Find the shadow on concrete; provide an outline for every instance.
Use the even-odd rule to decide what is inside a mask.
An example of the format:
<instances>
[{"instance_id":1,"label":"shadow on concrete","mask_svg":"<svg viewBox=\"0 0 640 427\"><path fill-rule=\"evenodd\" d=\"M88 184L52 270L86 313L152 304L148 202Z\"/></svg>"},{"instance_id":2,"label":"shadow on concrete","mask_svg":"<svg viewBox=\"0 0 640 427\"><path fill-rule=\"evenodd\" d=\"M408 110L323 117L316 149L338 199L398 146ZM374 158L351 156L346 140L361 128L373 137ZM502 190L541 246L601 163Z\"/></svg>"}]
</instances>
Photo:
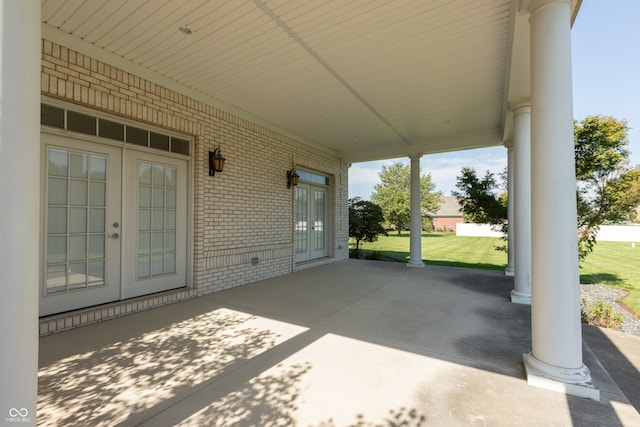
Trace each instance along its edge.
<instances>
[{"instance_id":1,"label":"shadow on concrete","mask_svg":"<svg viewBox=\"0 0 640 427\"><path fill-rule=\"evenodd\" d=\"M38 424L77 425L262 425L297 425L297 414L318 382L328 381L330 391L314 398L330 403L353 383L373 384L372 391L364 389L364 395L350 395L354 402L341 400L342 418L334 416L338 409L325 402L319 407L322 417L303 424L320 427L348 426L495 425L560 425L567 422L558 414L569 406L572 425L615 425L620 422L610 404L589 401L529 387L524 380L522 354L530 351L530 307L508 302L514 280L498 272L437 267L413 269L401 264L370 261L348 261L305 271L42 338L39 380ZM360 411L355 403L377 398L382 401L377 413ZM637 395L638 382L636 369L624 388ZM618 364L620 379L628 375L633 364ZM402 392L413 405L392 403ZM619 360L611 349L601 343L602 351ZM376 395L377 386L389 395Z\"/></svg>"}]
</instances>

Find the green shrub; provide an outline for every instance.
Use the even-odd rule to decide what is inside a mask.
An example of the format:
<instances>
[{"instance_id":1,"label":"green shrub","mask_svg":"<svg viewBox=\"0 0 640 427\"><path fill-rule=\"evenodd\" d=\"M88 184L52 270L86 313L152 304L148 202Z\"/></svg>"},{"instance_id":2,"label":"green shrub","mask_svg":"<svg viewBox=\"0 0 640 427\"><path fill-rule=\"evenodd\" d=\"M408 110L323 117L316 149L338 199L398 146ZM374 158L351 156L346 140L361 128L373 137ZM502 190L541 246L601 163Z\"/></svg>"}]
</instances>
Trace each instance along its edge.
<instances>
[{"instance_id":1,"label":"green shrub","mask_svg":"<svg viewBox=\"0 0 640 427\"><path fill-rule=\"evenodd\" d=\"M586 304L583 299L583 303L581 309L581 316L582 322L592 325L617 330L619 330L621 326L624 322L622 314L615 310L615 308L608 304L602 301L599 301L586 307Z\"/></svg>"}]
</instances>

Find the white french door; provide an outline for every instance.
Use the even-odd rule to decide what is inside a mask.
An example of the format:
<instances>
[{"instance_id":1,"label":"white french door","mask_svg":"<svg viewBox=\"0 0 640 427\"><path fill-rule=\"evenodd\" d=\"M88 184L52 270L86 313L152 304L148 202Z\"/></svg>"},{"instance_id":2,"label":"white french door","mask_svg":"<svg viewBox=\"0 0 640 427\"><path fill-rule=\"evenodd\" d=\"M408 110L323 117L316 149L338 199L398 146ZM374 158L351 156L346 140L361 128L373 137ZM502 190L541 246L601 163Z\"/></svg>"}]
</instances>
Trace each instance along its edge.
<instances>
[{"instance_id":1,"label":"white french door","mask_svg":"<svg viewBox=\"0 0 640 427\"><path fill-rule=\"evenodd\" d=\"M114 146L67 136L42 133L45 173L44 183L43 218L44 228L42 246L43 259L40 315L47 315L120 300L166 290L187 286L187 240L188 162L184 159Z\"/></svg>"},{"instance_id":2,"label":"white french door","mask_svg":"<svg viewBox=\"0 0 640 427\"><path fill-rule=\"evenodd\" d=\"M40 301L40 315L47 315L120 299L120 266L121 250L120 239L121 207L121 152L119 148L43 133L45 170L44 195L43 283Z\"/></svg>"},{"instance_id":3,"label":"white french door","mask_svg":"<svg viewBox=\"0 0 640 427\"><path fill-rule=\"evenodd\" d=\"M304 183L300 183L295 188L295 229L294 233L295 239L295 256L296 262L301 262L328 256L328 207L327 188Z\"/></svg>"},{"instance_id":4,"label":"white french door","mask_svg":"<svg viewBox=\"0 0 640 427\"><path fill-rule=\"evenodd\" d=\"M187 268L187 185L187 161L143 152L132 151L127 153L126 166L125 214L126 232L124 239L125 257L123 291L123 299L186 286Z\"/></svg>"}]
</instances>

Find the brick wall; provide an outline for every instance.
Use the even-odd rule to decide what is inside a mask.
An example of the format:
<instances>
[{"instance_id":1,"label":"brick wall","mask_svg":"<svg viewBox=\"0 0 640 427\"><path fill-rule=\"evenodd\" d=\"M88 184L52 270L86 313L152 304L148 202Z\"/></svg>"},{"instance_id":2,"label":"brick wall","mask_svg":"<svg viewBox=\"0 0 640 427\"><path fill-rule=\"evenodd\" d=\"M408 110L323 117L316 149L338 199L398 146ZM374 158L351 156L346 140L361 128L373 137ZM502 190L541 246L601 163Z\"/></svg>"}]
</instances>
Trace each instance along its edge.
<instances>
[{"instance_id":1,"label":"brick wall","mask_svg":"<svg viewBox=\"0 0 640 427\"><path fill-rule=\"evenodd\" d=\"M194 191L193 286L198 295L229 288L289 273L294 270L293 237L293 191L286 186L286 171L292 167L305 168L329 175L332 183L331 210L333 218L330 255L336 260L348 259L348 221L347 198L348 168L340 160L315 148L207 104L43 39L42 56L41 91L43 95L146 124L192 136L195 141L193 156ZM208 177L208 152L219 146L226 160L224 172Z\"/></svg>"}]
</instances>

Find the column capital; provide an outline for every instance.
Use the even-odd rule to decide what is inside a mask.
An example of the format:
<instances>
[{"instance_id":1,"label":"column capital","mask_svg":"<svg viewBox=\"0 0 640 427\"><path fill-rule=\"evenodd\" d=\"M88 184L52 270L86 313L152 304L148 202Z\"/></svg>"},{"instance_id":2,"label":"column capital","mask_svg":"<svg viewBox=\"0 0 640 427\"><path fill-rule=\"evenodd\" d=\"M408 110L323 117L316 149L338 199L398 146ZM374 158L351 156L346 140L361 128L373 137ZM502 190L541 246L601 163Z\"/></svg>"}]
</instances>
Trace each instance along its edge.
<instances>
[{"instance_id":1,"label":"column capital","mask_svg":"<svg viewBox=\"0 0 640 427\"><path fill-rule=\"evenodd\" d=\"M544 6L555 3L557 4L561 3L565 3L570 5L571 0L522 0L520 11L528 11L532 13L537 10Z\"/></svg>"},{"instance_id":2,"label":"column capital","mask_svg":"<svg viewBox=\"0 0 640 427\"><path fill-rule=\"evenodd\" d=\"M407 156L411 159L420 159L423 155L423 153L412 153L414 154L410 154Z\"/></svg>"},{"instance_id":3,"label":"column capital","mask_svg":"<svg viewBox=\"0 0 640 427\"><path fill-rule=\"evenodd\" d=\"M521 98L514 100L510 101L508 106L509 110L515 113L518 113L522 111L530 111L531 106L531 102L530 98Z\"/></svg>"},{"instance_id":4,"label":"column capital","mask_svg":"<svg viewBox=\"0 0 640 427\"><path fill-rule=\"evenodd\" d=\"M510 139L503 141L503 145L509 150L513 148L514 144L514 143L513 139Z\"/></svg>"}]
</instances>

